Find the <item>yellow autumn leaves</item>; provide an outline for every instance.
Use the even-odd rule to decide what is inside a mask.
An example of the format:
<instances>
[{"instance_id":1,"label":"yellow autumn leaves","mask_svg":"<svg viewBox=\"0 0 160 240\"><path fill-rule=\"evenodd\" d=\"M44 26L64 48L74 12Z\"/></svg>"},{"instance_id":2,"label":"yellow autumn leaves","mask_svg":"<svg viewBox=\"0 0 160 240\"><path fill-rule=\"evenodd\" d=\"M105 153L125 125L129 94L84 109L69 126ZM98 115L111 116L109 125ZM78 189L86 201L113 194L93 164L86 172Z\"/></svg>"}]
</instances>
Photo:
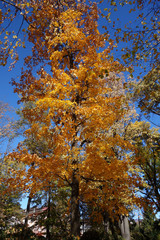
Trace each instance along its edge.
<instances>
[{"instance_id":1,"label":"yellow autumn leaves","mask_svg":"<svg viewBox=\"0 0 160 240\"><path fill-rule=\"evenodd\" d=\"M116 78L112 73L119 74L124 68L108 54L112 48L112 43L104 50L99 50L106 45L104 35L99 33L97 26L98 10L95 4L81 6L77 5L57 10L58 6L49 8L48 2L44 1L44 6L33 12L30 17L31 24L28 29L29 39L33 45L33 55L28 57L25 61L26 65L26 70L22 73L20 83L16 84L16 91L22 96L21 100L25 105L22 112L24 119L28 122L29 128L25 133L26 139L34 139L36 145L31 150L24 147L18 149L12 156L15 161L19 161L25 163L27 167L23 177L24 189L29 189L33 195L36 191L45 189L48 183L53 184L56 180L59 185L69 184L69 186L73 186L73 175L79 182L80 196L87 201L97 201L100 207L117 214L121 212L126 213L127 209L125 204L131 204L132 200L131 195L134 194L133 187L135 183L131 177L129 170L129 165L134 167L135 162L127 156L127 153L134 151L130 143L124 140L123 132L117 132L115 126L117 122L122 121L126 113L130 108L128 104L124 100L124 92L121 93L114 91L114 87L120 79ZM136 172L134 176L136 179Z\"/></svg>"}]
</instances>

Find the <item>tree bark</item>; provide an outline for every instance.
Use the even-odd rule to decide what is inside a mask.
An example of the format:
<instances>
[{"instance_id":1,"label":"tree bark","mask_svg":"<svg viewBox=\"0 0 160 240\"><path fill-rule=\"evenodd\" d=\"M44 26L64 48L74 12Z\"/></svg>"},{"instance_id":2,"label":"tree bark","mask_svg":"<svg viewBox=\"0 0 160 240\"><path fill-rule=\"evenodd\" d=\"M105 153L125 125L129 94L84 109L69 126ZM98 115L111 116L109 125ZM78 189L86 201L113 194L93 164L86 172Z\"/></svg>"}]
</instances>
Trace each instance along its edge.
<instances>
[{"instance_id":1,"label":"tree bark","mask_svg":"<svg viewBox=\"0 0 160 240\"><path fill-rule=\"evenodd\" d=\"M121 214L119 224L121 232L122 237L126 240L131 240L130 233L129 223L128 218L127 216L122 216Z\"/></svg>"},{"instance_id":2,"label":"tree bark","mask_svg":"<svg viewBox=\"0 0 160 240\"><path fill-rule=\"evenodd\" d=\"M22 235L20 236L20 240L27 240L28 238L27 234L28 224L29 215L31 202L32 199L30 195L28 198L28 199L26 211L26 214L23 227Z\"/></svg>"},{"instance_id":3,"label":"tree bark","mask_svg":"<svg viewBox=\"0 0 160 240\"><path fill-rule=\"evenodd\" d=\"M76 236L74 237L79 236L80 236L80 220L79 203L79 182L77 178L76 177L75 173L73 173L72 179L71 202L71 235Z\"/></svg>"},{"instance_id":4,"label":"tree bark","mask_svg":"<svg viewBox=\"0 0 160 240\"><path fill-rule=\"evenodd\" d=\"M103 216L104 228L104 232L107 233L109 232L109 224L108 215L105 211L103 214Z\"/></svg>"},{"instance_id":5,"label":"tree bark","mask_svg":"<svg viewBox=\"0 0 160 240\"><path fill-rule=\"evenodd\" d=\"M118 235L114 225L114 223L111 218L108 218L110 230L111 230L112 234L114 240L118 240Z\"/></svg>"},{"instance_id":6,"label":"tree bark","mask_svg":"<svg viewBox=\"0 0 160 240\"><path fill-rule=\"evenodd\" d=\"M48 204L47 215L47 219L46 232L46 236L47 240L51 240L50 229L50 194L51 196L50 191L50 187L49 185L48 198Z\"/></svg>"},{"instance_id":7,"label":"tree bark","mask_svg":"<svg viewBox=\"0 0 160 240\"><path fill-rule=\"evenodd\" d=\"M31 199L32 199L29 195L28 199L26 212L25 223L25 227L27 227L28 223L28 217L30 210L30 209Z\"/></svg>"}]
</instances>

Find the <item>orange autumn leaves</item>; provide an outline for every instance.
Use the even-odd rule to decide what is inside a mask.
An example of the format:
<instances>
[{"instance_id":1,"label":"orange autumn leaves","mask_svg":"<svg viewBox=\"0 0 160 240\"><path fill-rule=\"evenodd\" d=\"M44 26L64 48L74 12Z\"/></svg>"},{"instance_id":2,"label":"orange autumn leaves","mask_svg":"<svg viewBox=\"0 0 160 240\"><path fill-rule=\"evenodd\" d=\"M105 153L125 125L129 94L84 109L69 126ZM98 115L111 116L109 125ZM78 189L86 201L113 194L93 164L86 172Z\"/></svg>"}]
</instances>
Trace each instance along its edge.
<instances>
[{"instance_id":1,"label":"orange autumn leaves","mask_svg":"<svg viewBox=\"0 0 160 240\"><path fill-rule=\"evenodd\" d=\"M22 73L20 83L14 83L16 92L21 95L21 102L25 103L22 113L24 118L28 121L30 127L25 133L26 138L34 138L37 144L43 141L47 147L41 149L41 152L37 153L32 152L22 145L19 149L10 155L16 161L24 162L27 166L26 171L22 177L22 172L15 173L23 179L19 184L24 183L24 190L28 190L33 194L42 189L46 188L48 183L53 184L58 181L58 185L72 184L72 177L73 171L79 181L80 191L80 197L87 201L93 201L110 212L115 212L115 214L126 213L128 206L136 203L137 199L133 197L135 184L140 180L136 173L136 164L127 153L134 150L133 146L123 138L122 132L115 131L114 128L118 121L122 121L129 110L128 103L124 101L125 98L123 90L120 94L113 93L113 88L107 83L112 80L112 85L117 84L118 78L111 77L111 73L115 72L117 76L124 69L120 64L108 56L112 48L112 43L107 48L104 36L99 33L97 22L99 11L95 3L88 5L83 2L66 5L66 1L60 5L56 4L51 7L45 0L41 7L30 16L30 22L32 22L28 29L29 39L33 44L33 55L26 58L26 68ZM16 181L16 177L14 178L13 185ZM130 172L131 167L135 171ZM103 46L106 50L101 50ZM106 76L110 75L110 80ZM35 74L36 66L38 69Z\"/></svg>"}]
</instances>

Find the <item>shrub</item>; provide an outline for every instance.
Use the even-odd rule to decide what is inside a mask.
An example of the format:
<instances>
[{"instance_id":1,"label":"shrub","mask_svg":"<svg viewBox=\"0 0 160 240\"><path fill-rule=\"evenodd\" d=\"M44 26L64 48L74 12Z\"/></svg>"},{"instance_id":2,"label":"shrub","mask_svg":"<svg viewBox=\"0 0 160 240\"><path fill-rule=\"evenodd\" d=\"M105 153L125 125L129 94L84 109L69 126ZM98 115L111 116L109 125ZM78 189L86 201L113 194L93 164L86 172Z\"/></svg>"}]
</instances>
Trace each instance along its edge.
<instances>
[{"instance_id":1,"label":"shrub","mask_svg":"<svg viewBox=\"0 0 160 240\"><path fill-rule=\"evenodd\" d=\"M81 238L81 240L101 240L99 232L95 231L97 230L92 229L88 230L86 233L85 231Z\"/></svg>"}]
</instances>

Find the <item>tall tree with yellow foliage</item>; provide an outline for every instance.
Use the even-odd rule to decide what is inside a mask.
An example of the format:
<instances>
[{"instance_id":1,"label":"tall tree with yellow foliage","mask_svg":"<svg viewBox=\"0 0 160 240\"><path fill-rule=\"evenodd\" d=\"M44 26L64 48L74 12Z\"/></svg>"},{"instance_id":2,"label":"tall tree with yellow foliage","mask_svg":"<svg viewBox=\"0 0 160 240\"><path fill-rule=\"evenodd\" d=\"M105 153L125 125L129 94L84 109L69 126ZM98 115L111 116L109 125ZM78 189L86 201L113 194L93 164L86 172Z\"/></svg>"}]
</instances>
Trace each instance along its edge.
<instances>
[{"instance_id":1,"label":"tall tree with yellow foliage","mask_svg":"<svg viewBox=\"0 0 160 240\"><path fill-rule=\"evenodd\" d=\"M28 40L33 44L32 55L25 58L25 66L22 72L20 82L12 81L16 91L21 97L20 101L28 104L22 111L23 116L29 123L31 127L25 132L26 139L33 135L37 142L42 139L47 145L46 151L41 156L28 150L22 143L10 157L27 165L26 171L22 170L14 172L14 178L9 180L9 184L12 188L20 186L29 191L31 196L39 190L54 186L55 181L59 186L68 185L72 188L69 208L71 219L71 235L80 236L80 224L79 201L82 199L95 205L99 204L110 215L126 214L130 205L137 203L137 199L134 194L134 187L140 179L136 174L136 160L132 160L126 153L134 150L133 146L125 140L121 131L115 131L115 125L127 115L130 106L125 99L125 91L115 93L114 88L120 81L119 74L124 70L121 64L108 55L113 48L112 42L106 43L105 38L98 30L98 24L99 10L96 3L87 3L83 1L60 0L42 1L32 1L32 10L26 19L30 23L28 29ZM123 156L119 157L119 152L123 152Z\"/></svg>"}]
</instances>

